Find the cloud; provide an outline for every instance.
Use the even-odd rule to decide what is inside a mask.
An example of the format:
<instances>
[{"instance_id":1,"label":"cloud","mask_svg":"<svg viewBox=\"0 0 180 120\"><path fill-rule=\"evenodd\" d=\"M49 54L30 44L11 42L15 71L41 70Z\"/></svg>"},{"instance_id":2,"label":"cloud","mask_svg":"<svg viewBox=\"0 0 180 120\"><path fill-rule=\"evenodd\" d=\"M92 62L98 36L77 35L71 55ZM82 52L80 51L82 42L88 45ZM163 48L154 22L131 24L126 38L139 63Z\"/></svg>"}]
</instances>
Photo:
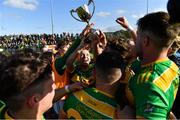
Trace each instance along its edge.
<instances>
[{"instance_id":1,"label":"cloud","mask_svg":"<svg viewBox=\"0 0 180 120\"><path fill-rule=\"evenodd\" d=\"M119 15L120 15L124 14L126 11L121 9L120 9L115 12Z\"/></svg>"},{"instance_id":2,"label":"cloud","mask_svg":"<svg viewBox=\"0 0 180 120\"><path fill-rule=\"evenodd\" d=\"M131 15L132 18L137 19L138 19L144 16L144 14L138 14L140 15L136 14Z\"/></svg>"},{"instance_id":3,"label":"cloud","mask_svg":"<svg viewBox=\"0 0 180 120\"><path fill-rule=\"evenodd\" d=\"M96 14L98 15L96 16L102 17L106 17L112 15L108 12L100 12Z\"/></svg>"},{"instance_id":4,"label":"cloud","mask_svg":"<svg viewBox=\"0 0 180 120\"><path fill-rule=\"evenodd\" d=\"M30 10L36 10L39 3L38 4L38 0L5 0L3 3L3 5L11 7L23 9Z\"/></svg>"}]
</instances>

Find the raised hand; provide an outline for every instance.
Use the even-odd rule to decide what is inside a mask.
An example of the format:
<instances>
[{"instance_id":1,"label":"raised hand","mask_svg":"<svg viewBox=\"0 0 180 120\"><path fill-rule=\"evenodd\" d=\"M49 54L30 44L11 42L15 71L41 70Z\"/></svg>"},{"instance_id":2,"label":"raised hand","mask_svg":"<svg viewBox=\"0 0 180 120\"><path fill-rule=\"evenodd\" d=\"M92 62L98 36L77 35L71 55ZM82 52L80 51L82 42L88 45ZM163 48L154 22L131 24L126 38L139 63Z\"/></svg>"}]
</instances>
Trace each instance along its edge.
<instances>
[{"instance_id":1,"label":"raised hand","mask_svg":"<svg viewBox=\"0 0 180 120\"><path fill-rule=\"evenodd\" d=\"M81 33L80 36L82 39L87 37L87 36L90 32L92 28L94 25L93 23L89 24L88 24Z\"/></svg>"},{"instance_id":2,"label":"raised hand","mask_svg":"<svg viewBox=\"0 0 180 120\"><path fill-rule=\"evenodd\" d=\"M124 17L120 17L116 19L116 22L126 29L130 28L129 27L129 24L126 18Z\"/></svg>"},{"instance_id":3,"label":"raised hand","mask_svg":"<svg viewBox=\"0 0 180 120\"><path fill-rule=\"evenodd\" d=\"M126 18L124 17L120 17L116 19L116 22L119 24L128 31L130 32L132 37L135 42L137 38L137 37L136 33L131 25L130 26Z\"/></svg>"},{"instance_id":4,"label":"raised hand","mask_svg":"<svg viewBox=\"0 0 180 120\"><path fill-rule=\"evenodd\" d=\"M102 53L106 46L107 42L105 34L100 30L98 30L98 34L94 36L91 44L91 48L94 53L93 53L95 57L100 54Z\"/></svg>"}]
</instances>

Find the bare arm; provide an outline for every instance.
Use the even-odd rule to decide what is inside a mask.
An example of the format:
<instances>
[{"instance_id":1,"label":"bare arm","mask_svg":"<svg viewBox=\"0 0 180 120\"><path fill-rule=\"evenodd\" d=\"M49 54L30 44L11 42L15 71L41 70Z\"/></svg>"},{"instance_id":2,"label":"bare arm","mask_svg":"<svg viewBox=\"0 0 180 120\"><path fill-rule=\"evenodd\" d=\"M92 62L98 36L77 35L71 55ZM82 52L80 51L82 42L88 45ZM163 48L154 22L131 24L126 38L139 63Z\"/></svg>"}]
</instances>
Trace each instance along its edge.
<instances>
[{"instance_id":1,"label":"bare arm","mask_svg":"<svg viewBox=\"0 0 180 120\"><path fill-rule=\"evenodd\" d=\"M116 22L119 24L129 32L130 32L132 37L135 43L137 36L137 35L135 31L133 29L129 24L126 18L124 17L121 17L117 18Z\"/></svg>"},{"instance_id":2,"label":"bare arm","mask_svg":"<svg viewBox=\"0 0 180 120\"><path fill-rule=\"evenodd\" d=\"M80 45L76 48L74 52L70 55L66 62L67 67L67 71L71 73L74 69L74 68L73 64L76 59L79 55L82 50L83 49L88 45L83 42L85 41L81 41Z\"/></svg>"},{"instance_id":3,"label":"bare arm","mask_svg":"<svg viewBox=\"0 0 180 120\"><path fill-rule=\"evenodd\" d=\"M67 71L70 72L72 72L74 70L73 63L76 59L79 54L81 49L87 45L87 44L84 43L84 39L86 38L90 31L90 30L94 24L89 24L91 25L87 25L84 29L80 35L81 41L80 45L76 48L74 52L69 56L66 62L67 67Z\"/></svg>"},{"instance_id":4,"label":"bare arm","mask_svg":"<svg viewBox=\"0 0 180 120\"><path fill-rule=\"evenodd\" d=\"M175 119L173 120L177 119L173 112L171 111L169 115L169 119Z\"/></svg>"},{"instance_id":5,"label":"bare arm","mask_svg":"<svg viewBox=\"0 0 180 120\"><path fill-rule=\"evenodd\" d=\"M77 91L83 89L82 83L78 82L76 83L74 83L66 86L62 88L59 88L55 90L55 95L53 101L53 103L58 101L59 100L64 96L72 92Z\"/></svg>"},{"instance_id":6,"label":"bare arm","mask_svg":"<svg viewBox=\"0 0 180 120\"><path fill-rule=\"evenodd\" d=\"M79 50L79 46L69 57L66 62L67 68L66 68L68 72L72 73L71 72L75 69L74 68L73 64L77 57L79 53L78 50Z\"/></svg>"}]
</instances>

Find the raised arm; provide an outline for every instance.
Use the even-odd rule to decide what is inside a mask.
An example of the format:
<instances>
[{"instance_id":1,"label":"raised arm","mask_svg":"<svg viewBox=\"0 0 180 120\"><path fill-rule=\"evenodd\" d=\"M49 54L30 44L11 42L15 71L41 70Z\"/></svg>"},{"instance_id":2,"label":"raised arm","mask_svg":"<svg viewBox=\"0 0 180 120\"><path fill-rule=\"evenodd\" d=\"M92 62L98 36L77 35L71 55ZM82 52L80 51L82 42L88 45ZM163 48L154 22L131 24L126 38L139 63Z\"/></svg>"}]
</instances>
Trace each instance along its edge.
<instances>
[{"instance_id":1,"label":"raised arm","mask_svg":"<svg viewBox=\"0 0 180 120\"><path fill-rule=\"evenodd\" d=\"M80 45L76 48L74 52L69 56L66 62L67 68L66 68L68 72L70 72L71 73L74 69L74 65L73 64L74 62L78 57L81 51L81 50L85 48L87 44L84 43L84 41L81 41Z\"/></svg>"},{"instance_id":2,"label":"raised arm","mask_svg":"<svg viewBox=\"0 0 180 120\"><path fill-rule=\"evenodd\" d=\"M130 32L132 37L135 43L137 37L136 33L133 29L129 24L126 18L124 17L120 17L116 19L116 22L119 24L129 32Z\"/></svg>"}]
</instances>

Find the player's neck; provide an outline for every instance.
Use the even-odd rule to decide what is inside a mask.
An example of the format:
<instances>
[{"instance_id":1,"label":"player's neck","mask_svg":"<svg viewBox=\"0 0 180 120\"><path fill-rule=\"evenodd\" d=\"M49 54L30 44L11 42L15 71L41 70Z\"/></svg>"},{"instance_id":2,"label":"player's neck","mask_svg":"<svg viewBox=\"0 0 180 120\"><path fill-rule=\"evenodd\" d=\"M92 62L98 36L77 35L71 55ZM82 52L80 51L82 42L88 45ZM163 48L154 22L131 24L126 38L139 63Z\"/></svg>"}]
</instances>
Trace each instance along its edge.
<instances>
[{"instance_id":1,"label":"player's neck","mask_svg":"<svg viewBox=\"0 0 180 120\"><path fill-rule=\"evenodd\" d=\"M119 86L120 85L116 82L112 84L105 83L103 84L96 84L96 89L97 89L113 96L114 96Z\"/></svg>"},{"instance_id":2,"label":"player's neck","mask_svg":"<svg viewBox=\"0 0 180 120\"><path fill-rule=\"evenodd\" d=\"M144 65L155 62L156 61L162 59L167 58L167 52L163 52L158 54L153 54L143 57L142 62L141 60L142 65Z\"/></svg>"}]
</instances>

